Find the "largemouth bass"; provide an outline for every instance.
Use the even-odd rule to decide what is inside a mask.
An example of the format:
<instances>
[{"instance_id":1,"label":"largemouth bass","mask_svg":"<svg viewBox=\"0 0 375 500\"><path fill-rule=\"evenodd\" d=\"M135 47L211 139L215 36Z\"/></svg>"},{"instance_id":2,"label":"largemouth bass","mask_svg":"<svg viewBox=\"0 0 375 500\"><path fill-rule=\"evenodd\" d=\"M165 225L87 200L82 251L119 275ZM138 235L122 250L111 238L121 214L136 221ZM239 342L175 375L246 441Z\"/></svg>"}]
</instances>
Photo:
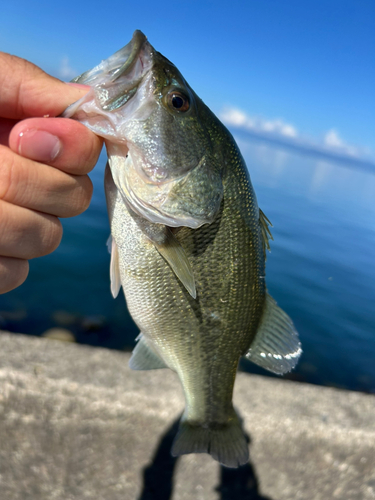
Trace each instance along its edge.
<instances>
[{"instance_id":1,"label":"largemouth bass","mask_svg":"<svg viewBox=\"0 0 375 500\"><path fill-rule=\"evenodd\" d=\"M172 450L173 455L206 452L225 466L236 467L248 461L248 446L237 415L232 405L232 395L239 359L243 356L274 373L283 374L295 366L301 353L298 335L291 320L267 293L265 281L265 254L271 236L268 220L259 208L245 163L231 134L193 91L176 67L152 47L140 31L136 31L130 43L96 67L72 81L92 86L88 94L68 108L64 115L80 121L105 140L109 160L105 175L105 185L111 232L110 246L111 252L110 276L112 294L116 297L122 285L130 313L141 331L130 361L131 369L144 370L169 367L178 374L187 402Z\"/></svg>"}]
</instances>

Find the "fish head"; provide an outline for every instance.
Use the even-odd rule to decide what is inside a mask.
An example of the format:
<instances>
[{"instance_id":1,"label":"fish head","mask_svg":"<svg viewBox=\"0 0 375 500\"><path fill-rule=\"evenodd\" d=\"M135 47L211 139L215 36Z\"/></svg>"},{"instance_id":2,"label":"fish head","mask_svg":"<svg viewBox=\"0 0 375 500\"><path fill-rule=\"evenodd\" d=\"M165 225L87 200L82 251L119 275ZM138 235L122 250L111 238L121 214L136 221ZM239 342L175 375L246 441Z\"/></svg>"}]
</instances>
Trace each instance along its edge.
<instances>
[{"instance_id":1,"label":"fish head","mask_svg":"<svg viewBox=\"0 0 375 500\"><path fill-rule=\"evenodd\" d=\"M113 179L129 207L152 222L160 223L174 227L185 226L196 228L213 221L219 210L223 194L222 180L224 166L220 146L212 133L214 116L194 92L174 65L150 45L143 33L136 31L128 45L93 69L77 77L74 82L91 85L88 94L68 108L64 115L80 120L97 134L105 138Z\"/></svg>"}]
</instances>

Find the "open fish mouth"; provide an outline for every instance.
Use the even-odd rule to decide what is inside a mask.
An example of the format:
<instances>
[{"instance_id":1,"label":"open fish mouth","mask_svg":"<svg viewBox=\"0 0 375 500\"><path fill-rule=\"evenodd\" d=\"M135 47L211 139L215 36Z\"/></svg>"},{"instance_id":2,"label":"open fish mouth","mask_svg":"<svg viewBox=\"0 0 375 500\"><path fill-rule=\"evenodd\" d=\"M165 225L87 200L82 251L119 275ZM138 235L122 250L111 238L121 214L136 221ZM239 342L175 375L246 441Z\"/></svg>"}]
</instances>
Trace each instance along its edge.
<instances>
[{"instance_id":1,"label":"open fish mouth","mask_svg":"<svg viewBox=\"0 0 375 500\"><path fill-rule=\"evenodd\" d=\"M117 80L120 77L125 74L129 73L136 63L142 49L147 40L146 36L139 30L136 30L133 35L132 40L124 47L130 49L130 53L126 60L121 67L115 70L113 74L113 81Z\"/></svg>"},{"instance_id":2,"label":"open fish mouth","mask_svg":"<svg viewBox=\"0 0 375 500\"><path fill-rule=\"evenodd\" d=\"M119 108L128 102L135 94L140 83L153 64L153 48L147 41L146 37L140 30L136 30L130 42L121 49L92 69L83 73L70 81L77 83L88 85L95 89L95 95L96 101L104 111L113 111Z\"/></svg>"},{"instance_id":3,"label":"open fish mouth","mask_svg":"<svg viewBox=\"0 0 375 500\"><path fill-rule=\"evenodd\" d=\"M79 83L92 86L100 83L103 78L109 79L113 82L123 75L125 75L131 71L135 64L143 46L147 42L147 38L140 30L136 30L133 34L131 41L121 49L92 69L85 72L71 80L72 83Z\"/></svg>"}]
</instances>

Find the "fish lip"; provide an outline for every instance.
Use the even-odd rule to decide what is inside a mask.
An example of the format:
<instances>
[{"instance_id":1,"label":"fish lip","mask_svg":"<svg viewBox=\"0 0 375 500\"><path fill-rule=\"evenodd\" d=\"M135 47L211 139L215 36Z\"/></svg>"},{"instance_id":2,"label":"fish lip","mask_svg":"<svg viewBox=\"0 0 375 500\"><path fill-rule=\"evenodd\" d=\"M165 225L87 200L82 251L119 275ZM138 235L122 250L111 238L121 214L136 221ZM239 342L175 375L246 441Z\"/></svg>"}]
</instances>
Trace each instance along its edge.
<instances>
[{"instance_id":1,"label":"fish lip","mask_svg":"<svg viewBox=\"0 0 375 500\"><path fill-rule=\"evenodd\" d=\"M143 79L148 74L154 63L154 56L155 52L152 46L148 42L146 37L140 30L136 30L132 38L126 45L96 66L73 79L72 83L79 83L91 86L90 91L81 99L67 108L64 112L62 116L67 117L72 117L78 108L85 103L90 101L93 97L98 108L106 112L114 111L126 105L136 93L139 85Z\"/></svg>"},{"instance_id":2,"label":"fish lip","mask_svg":"<svg viewBox=\"0 0 375 500\"><path fill-rule=\"evenodd\" d=\"M123 47L111 56L103 61L98 65L72 79L70 83L79 83L91 86L93 88L99 85L105 85L111 82L112 84L121 77L130 73L139 58L141 58L141 53L147 44L149 47L149 53L153 52L151 45L147 42L147 38L140 30L136 30L133 34L132 39ZM126 56L126 60L121 64L121 59L125 59ZM142 63L142 70L143 68L143 60Z\"/></svg>"},{"instance_id":3,"label":"fish lip","mask_svg":"<svg viewBox=\"0 0 375 500\"><path fill-rule=\"evenodd\" d=\"M147 37L139 30L135 30L133 34L132 38L130 42L131 46L131 51L127 59L122 66L115 71L112 76L112 80L113 82L125 74L131 71L137 60L143 47L147 40Z\"/></svg>"}]
</instances>

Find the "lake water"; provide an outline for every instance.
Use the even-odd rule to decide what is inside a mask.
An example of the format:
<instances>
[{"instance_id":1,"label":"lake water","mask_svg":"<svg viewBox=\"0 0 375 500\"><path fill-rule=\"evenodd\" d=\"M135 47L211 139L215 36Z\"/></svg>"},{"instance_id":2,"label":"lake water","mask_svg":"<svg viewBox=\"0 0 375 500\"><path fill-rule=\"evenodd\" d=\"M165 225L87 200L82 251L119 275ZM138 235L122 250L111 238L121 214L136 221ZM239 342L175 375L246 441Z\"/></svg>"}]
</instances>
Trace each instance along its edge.
<instances>
[{"instance_id":1,"label":"lake water","mask_svg":"<svg viewBox=\"0 0 375 500\"><path fill-rule=\"evenodd\" d=\"M287 378L375 393L375 171L361 169L354 165L306 155L239 135L238 141L247 163L260 206L273 224L272 252L267 257L267 282L270 293L292 318L300 335L304 352L296 369ZM130 318L122 295L113 301L109 288L109 255L105 246L109 232L103 188L104 154L92 174L95 189L92 204L83 215L64 221L64 237L59 249L51 255L31 262L29 279L20 288L0 297L0 328L12 331L39 335L52 326L65 326L73 332L78 342L118 349L132 349L138 330ZM245 360L240 367L255 373L269 374Z\"/></svg>"}]
</instances>

